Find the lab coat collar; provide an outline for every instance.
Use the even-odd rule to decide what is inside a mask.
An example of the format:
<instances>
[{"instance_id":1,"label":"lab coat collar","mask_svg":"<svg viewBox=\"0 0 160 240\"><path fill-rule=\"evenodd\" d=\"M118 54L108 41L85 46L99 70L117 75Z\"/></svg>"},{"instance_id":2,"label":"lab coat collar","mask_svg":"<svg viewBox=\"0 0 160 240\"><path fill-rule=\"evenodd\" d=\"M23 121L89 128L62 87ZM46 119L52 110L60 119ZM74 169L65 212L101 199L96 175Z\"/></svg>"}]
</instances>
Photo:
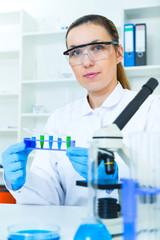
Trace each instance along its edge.
<instances>
[{"instance_id":1,"label":"lab coat collar","mask_svg":"<svg viewBox=\"0 0 160 240\"><path fill-rule=\"evenodd\" d=\"M119 81L117 85L115 88L112 92L106 99L103 103L101 107L99 108L108 108L113 106L117 104L120 100L124 92L124 90L121 85ZM87 115L94 112L95 110L91 108L88 102L88 98L87 95L84 99L84 104L82 106L82 115Z\"/></svg>"}]
</instances>

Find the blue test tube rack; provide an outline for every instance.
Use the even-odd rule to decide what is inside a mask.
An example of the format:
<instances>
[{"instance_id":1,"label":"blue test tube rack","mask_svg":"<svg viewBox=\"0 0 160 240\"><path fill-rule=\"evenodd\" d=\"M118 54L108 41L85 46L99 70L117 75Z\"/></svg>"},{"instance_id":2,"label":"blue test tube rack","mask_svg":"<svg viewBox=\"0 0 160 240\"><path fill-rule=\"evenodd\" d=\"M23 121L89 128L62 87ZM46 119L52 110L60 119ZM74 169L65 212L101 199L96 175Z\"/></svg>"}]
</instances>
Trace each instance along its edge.
<instances>
[{"instance_id":1,"label":"blue test tube rack","mask_svg":"<svg viewBox=\"0 0 160 240\"><path fill-rule=\"evenodd\" d=\"M35 137L29 138L24 138L24 142L26 146L27 149L44 150L61 151L66 151L67 148L71 146L74 147L75 145L75 140L71 140L67 141L62 140L62 138L58 138L57 140L53 140L53 136L49 136L49 139L45 140L44 138L44 140L40 139L36 139ZM38 143L37 145L38 141L40 143L44 142L42 143L48 143L48 147L37 147ZM64 142L65 144L66 147L64 147ZM39 144L40 146L42 145L40 144ZM63 149L62 147L63 145Z\"/></svg>"}]
</instances>

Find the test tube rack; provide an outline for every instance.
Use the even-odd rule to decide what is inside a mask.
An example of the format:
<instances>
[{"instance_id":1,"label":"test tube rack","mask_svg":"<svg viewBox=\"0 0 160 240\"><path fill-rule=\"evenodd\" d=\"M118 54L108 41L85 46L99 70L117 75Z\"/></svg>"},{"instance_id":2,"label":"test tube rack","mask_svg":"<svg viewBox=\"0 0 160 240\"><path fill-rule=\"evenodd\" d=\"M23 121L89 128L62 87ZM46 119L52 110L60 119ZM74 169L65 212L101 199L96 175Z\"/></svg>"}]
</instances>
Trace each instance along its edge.
<instances>
[{"instance_id":1,"label":"test tube rack","mask_svg":"<svg viewBox=\"0 0 160 240\"><path fill-rule=\"evenodd\" d=\"M53 136L49 136L49 138L45 140L44 137L44 135L42 135L41 134L40 139L36 139L36 137L28 138L24 138L24 142L26 146L26 149L44 150L61 151L66 151L67 148L71 146L75 146L75 140L71 140L71 137L69 136L66 137L66 141L62 140L62 138L58 138L57 140L53 140Z\"/></svg>"},{"instance_id":2,"label":"test tube rack","mask_svg":"<svg viewBox=\"0 0 160 240\"><path fill-rule=\"evenodd\" d=\"M158 233L159 229L159 225L157 225L157 221L159 221L159 204L158 199L159 199L158 195L160 194L160 189L156 187L150 187L152 186L146 187L140 187L137 181L132 179L123 179L122 182L122 205L123 227L124 231L123 238L124 240L128 240L145 239L143 238L139 238L137 234L138 234L137 230L137 218L139 217L137 213L138 208L137 203L138 195L140 198L142 203L143 203L145 210L144 214L146 214L144 218L148 216L148 220L149 224L148 225L144 225L142 229L141 228L141 232L139 228L139 233L146 234L143 236L147 236L147 239L151 239L156 240L160 237L156 237Z\"/></svg>"}]
</instances>

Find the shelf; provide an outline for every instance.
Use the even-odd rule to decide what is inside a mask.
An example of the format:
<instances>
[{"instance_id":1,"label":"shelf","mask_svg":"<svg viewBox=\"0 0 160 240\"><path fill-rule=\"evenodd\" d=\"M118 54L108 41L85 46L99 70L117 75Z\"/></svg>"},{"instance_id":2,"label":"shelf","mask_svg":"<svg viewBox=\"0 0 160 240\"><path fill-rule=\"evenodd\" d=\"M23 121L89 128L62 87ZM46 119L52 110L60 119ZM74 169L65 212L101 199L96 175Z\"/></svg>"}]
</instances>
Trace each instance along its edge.
<instances>
[{"instance_id":1,"label":"shelf","mask_svg":"<svg viewBox=\"0 0 160 240\"><path fill-rule=\"evenodd\" d=\"M124 10L125 12L126 19L137 19L148 18L146 19L151 18L155 18L160 17L160 6L155 6L151 7L146 7L138 8L126 9Z\"/></svg>"},{"instance_id":2,"label":"shelf","mask_svg":"<svg viewBox=\"0 0 160 240\"><path fill-rule=\"evenodd\" d=\"M3 58L18 58L19 57L19 53L20 53L19 49L15 50L16 49L11 50L13 49L10 49L3 51L1 49L0 54L0 59Z\"/></svg>"},{"instance_id":3,"label":"shelf","mask_svg":"<svg viewBox=\"0 0 160 240\"><path fill-rule=\"evenodd\" d=\"M42 44L62 41L65 43L65 33L67 32L63 31L57 31L53 32L35 32L25 33L21 36L23 36L23 40L26 41L31 41L32 43L33 45L33 43L38 44Z\"/></svg>"},{"instance_id":4,"label":"shelf","mask_svg":"<svg viewBox=\"0 0 160 240\"><path fill-rule=\"evenodd\" d=\"M52 36L59 35L60 34L65 35L66 31L47 31L49 32L45 31L47 32L33 32L23 33L23 37L40 37L47 36L51 36L54 35Z\"/></svg>"},{"instance_id":5,"label":"shelf","mask_svg":"<svg viewBox=\"0 0 160 240\"><path fill-rule=\"evenodd\" d=\"M18 98L19 94L17 93L1 92L0 93L0 98L3 97L9 97L14 98Z\"/></svg>"},{"instance_id":6,"label":"shelf","mask_svg":"<svg viewBox=\"0 0 160 240\"><path fill-rule=\"evenodd\" d=\"M38 113L40 114L36 113L38 114L28 113L23 113L22 112L21 117L32 117L30 118L34 117L32 118L39 117L48 117L52 114L50 113Z\"/></svg>"},{"instance_id":7,"label":"shelf","mask_svg":"<svg viewBox=\"0 0 160 240\"><path fill-rule=\"evenodd\" d=\"M67 83L72 82L70 83L77 82L76 79L72 78L56 78L54 79L49 79L35 80L24 80L23 79L22 84L41 84L52 83L50 84L54 83L58 83L60 82Z\"/></svg>"},{"instance_id":8,"label":"shelf","mask_svg":"<svg viewBox=\"0 0 160 240\"><path fill-rule=\"evenodd\" d=\"M18 131L18 129L16 128L0 128L0 133L17 133Z\"/></svg>"},{"instance_id":9,"label":"shelf","mask_svg":"<svg viewBox=\"0 0 160 240\"><path fill-rule=\"evenodd\" d=\"M142 77L151 76L149 77L155 76L156 78L156 76L160 77L160 65L145 65L147 66L142 66L126 67L124 68L127 75L127 76L132 77L137 77L144 76Z\"/></svg>"},{"instance_id":10,"label":"shelf","mask_svg":"<svg viewBox=\"0 0 160 240\"><path fill-rule=\"evenodd\" d=\"M160 60L159 56L160 48L159 41L159 37L157 34L157 29L159 29L160 21L160 4L159 6L147 7L136 8L126 9L124 11L124 24L127 23L137 24L138 23L145 23L146 25L146 33L147 37L146 42L146 47L147 45L146 52L147 64L150 65L160 65ZM148 72L144 72L145 76ZM151 75L153 73L152 69L151 71ZM150 74L150 70L148 73L149 74ZM154 73L157 74L157 73L158 72Z\"/></svg>"}]
</instances>

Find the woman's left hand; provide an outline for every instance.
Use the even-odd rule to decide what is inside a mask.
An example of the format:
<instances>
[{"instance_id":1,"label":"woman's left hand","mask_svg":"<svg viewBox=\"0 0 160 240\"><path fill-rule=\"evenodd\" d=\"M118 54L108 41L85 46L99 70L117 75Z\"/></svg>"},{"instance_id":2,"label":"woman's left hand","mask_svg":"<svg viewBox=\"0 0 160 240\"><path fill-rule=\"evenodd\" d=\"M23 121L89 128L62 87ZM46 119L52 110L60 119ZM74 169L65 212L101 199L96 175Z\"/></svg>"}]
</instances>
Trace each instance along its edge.
<instances>
[{"instance_id":1,"label":"woman's left hand","mask_svg":"<svg viewBox=\"0 0 160 240\"><path fill-rule=\"evenodd\" d=\"M87 148L75 147L70 147L68 148L67 149L66 154L68 157L73 167L81 176L87 180L88 180L88 150ZM107 174L105 170L105 167L103 159L100 164L98 166L98 182L104 184L110 183L111 184L116 184L118 181L118 167L116 161L115 164L115 170L114 174Z\"/></svg>"}]
</instances>

